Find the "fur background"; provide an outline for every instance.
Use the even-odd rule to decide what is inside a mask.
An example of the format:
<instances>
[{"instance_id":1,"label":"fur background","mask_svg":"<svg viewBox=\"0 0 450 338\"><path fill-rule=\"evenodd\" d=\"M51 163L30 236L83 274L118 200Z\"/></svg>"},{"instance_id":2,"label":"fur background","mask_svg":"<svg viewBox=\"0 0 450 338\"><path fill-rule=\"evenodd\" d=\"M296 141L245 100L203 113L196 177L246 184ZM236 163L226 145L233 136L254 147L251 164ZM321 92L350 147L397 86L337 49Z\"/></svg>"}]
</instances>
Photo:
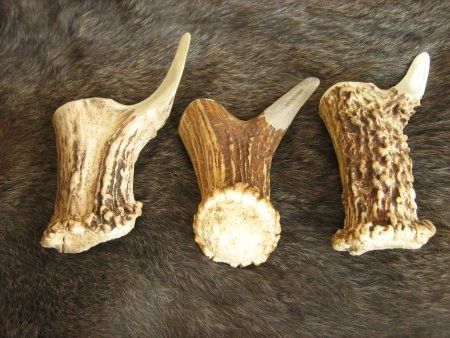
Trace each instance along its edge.
<instances>
[{"instance_id":1,"label":"fur background","mask_svg":"<svg viewBox=\"0 0 450 338\"><path fill-rule=\"evenodd\" d=\"M0 5L0 336L308 336L408 336L441 337L450 335L450 200L449 1L319 1L111 1L1 0ZM328 133L318 115L318 101L325 90L334 83L345 80L373 82L383 89L394 85L402 78L415 55L424 50L431 54L431 72L422 104L406 129L413 161L419 217L433 220L438 232L420 251L391 250L367 253L357 258L331 249L331 235L342 226L344 215L340 197L341 187L336 159ZM168 123L141 153L135 169L135 197L144 203L143 215L137 221L135 229L127 236L95 247L84 253L66 256L40 247L39 240L52 214L56 188L56 150L51 118L56 108L65 102L88 97L107 97L129 105L144 98L156 89L168 69L181 33L189 31L193 37L185 71ZM178 122L186 105L197 97L214 98L243 120L255 116L307 75L320 77L322 84L301 110L277 150L272 169L272 202L280 212L283 232L277 249L263 266L238 269L211 262L201 255L193 239L192 220L200 197L192 166L177 133Z\"/></svg>"}]
</instances>

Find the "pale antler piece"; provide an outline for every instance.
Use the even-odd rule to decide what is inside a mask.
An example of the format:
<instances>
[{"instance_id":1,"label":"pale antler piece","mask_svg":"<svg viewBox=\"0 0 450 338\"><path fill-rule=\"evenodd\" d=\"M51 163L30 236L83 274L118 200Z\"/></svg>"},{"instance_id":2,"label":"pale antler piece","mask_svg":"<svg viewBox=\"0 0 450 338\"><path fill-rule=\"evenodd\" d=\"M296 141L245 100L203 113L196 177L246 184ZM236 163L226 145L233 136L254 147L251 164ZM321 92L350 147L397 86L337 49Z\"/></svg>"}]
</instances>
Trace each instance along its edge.
<instances>
[{"instance_id":1,"label":"pale antler piece","mask_svg":"<svg viewBox=\"0 0 450 338\"><path fill-rule=\"evenodd\" d=\"M133 187L134 164L141 150L149 140L155 137L158 130L163 126L169 115L177 88L181 78L190 42L190 36L187 32L182 37L174 59L166 76L159 88L147 99L137 104L128 106L120 104L110 99L96 98L84 99L70 102L58 108L53 117L53 121L57 142L58 164L58 186L54 214L41 240L41 246L55 248L60 252L75 253L85 251L99 243L123 236L132 230L137 217L141 215L142 203L134 200Z\"/></svg>"},{"instance_id":2,"label":"pale antler piece","mask_svg":"<svg viewBox=\"0 0 450 338\"><path fill-rule=\"evenodd\" d=\"M407 249L418 249L428 241L435 233L435 228L431 221L418 219L413 186L412 164L407 143L407 136L403 134L403 130L414 111L414 107L418 106L425 89L429 66L429 57L427 53L422 53L416 57L404 79L396 86L387 90L382 90L370 83L347 82L339 83L331 87L323 96L320 103L320 114L331 136L338 159L343 189L342 197L346 215L343 229L337 231L332 240L333 248L340 251L347 251L354 255L359 255L371 250L400 248Z\"/></svg>"},{"instance_id":3,"label":"pale antler piece","mask_svg":"<svg viewBox=\"0 0 450 338\"><path fill-rule=\"evenodd\" d=\"M275 248L280 236L279 214L273 207L270 201L270 170L272 158L279 143L297 112L318 86L319 80L315 78L308 78L293 88L259 116L248 121L239 120L233 116L221 105L213 100L199 99L192 102L184 113L179 126L179 132L193 164L201 193L202 201L194 218L194 232L196 241L205 255L217 262L225 262L234 267L252 264L258 265L264 262Z\"/></svg>"}]
</instances>

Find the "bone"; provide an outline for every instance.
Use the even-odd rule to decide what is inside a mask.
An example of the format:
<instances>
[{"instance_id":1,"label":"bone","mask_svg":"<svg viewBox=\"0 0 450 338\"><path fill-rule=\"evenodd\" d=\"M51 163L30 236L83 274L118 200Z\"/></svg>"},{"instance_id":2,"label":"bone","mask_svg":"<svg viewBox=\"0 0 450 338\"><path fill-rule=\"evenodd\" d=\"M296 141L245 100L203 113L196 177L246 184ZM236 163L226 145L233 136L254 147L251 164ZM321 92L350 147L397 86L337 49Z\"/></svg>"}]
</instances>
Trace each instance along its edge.
<instances>
[{"instance_id":1,"label":"bone","mask_svg":"<svg viewBox=\"0 0 450 338\"><path fill-rule=\"evenodd\" d=\"M77 253L85 251L100 243L124 236L133 229L137 217L141 215L142 203L135 200L133 192L134 165L142 149L149 140L155 137L157 132L164 124L170 113L172 105L183 71L190 41L190 36L187 32L182 37L174 59L164 80L158 89L147 99L134 105L123 105L111 99L97 98L82 99L68 103L57 109L53 117L53 124L57 140L58 184L54 213L41 240L42 247L53 248L65 253Z\"/></svg>"},{"instance_id":2,"label":"bone","mask_svg":"<svg viewBox=\"0 0 450 338\"><path fill-rule=\"evenodd\" d=\"M346 215L343 229L337 231L332 240L333 249L340 251L347 251L353 255L359 255L371 250L394 249L419 249L435 234L435 227L430 221L418 219L413 186L412 162L406 136L403 131L420 100L424 92L429 68L429 57L427 53L422 53L415 59L403 80L397 85L387 90L383 90L370 83L350 82L337 83L325 92L320 103L320 114L331 136L338 159L343 190L342 197Z\"/></svg>"},{"instance_id":3,"label":"bone","mask_svg":"<svg viewBox=\"0 0 450 338\"><path fill-rule=\"evenodd\" d=\"M197 99L190 104L182 116L179 128L179 133L193 164L200 190L202 200L194 217L193 227L196 241L203 253L215 262L223 262L235 267L243 267L253 264L258 265L265 262L276 246L280 237L281 227L279 214L270 203L270 170L273 154L295 115L319 84L319 80L315 78L308 78L295 87L257 117L248 121L242 121L233 116L221 105L213 100Z\"/></svg>"},{"instance_id":4,"label":"bone","mask_svg":"<svg viewBox=\"0 0 450 338\"><path fill-rule=\"evenodd\" d=\"M412 63L406 75L395 87L398 91L403 93L409 96L414 99L420 100L424 94L426 86L429 71L430 63L430 58L428 53L424 52L416 57Z\"/></svg>"}]
</instances>

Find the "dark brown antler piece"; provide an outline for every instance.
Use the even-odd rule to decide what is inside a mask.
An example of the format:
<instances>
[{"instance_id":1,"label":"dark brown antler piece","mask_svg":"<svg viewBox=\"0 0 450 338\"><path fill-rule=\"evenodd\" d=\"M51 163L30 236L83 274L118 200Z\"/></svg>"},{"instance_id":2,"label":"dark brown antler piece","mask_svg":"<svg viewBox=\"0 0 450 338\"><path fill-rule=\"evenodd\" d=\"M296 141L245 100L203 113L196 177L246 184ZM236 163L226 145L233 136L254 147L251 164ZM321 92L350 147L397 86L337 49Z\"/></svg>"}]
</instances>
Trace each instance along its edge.
<instances>
[{"instance_id":1,"label":"dark brown antler piece","mask_svg":"<svg viewBox=\"0 0 450 338\"><path fill-rule=\"evenodd\" d=\"M278 213L270 202L270 170L272 158L279 143L297 112L318 86L319 82L317 78L308 78L295 87L257 117L248 121L242 121L234 117L221 105L212 100L200 99L193 101L185 111L180 123L179 132L193 164L202 196L202 200L194 219L195 239L205 255L217 262L225 262L233 266L246 266L252 263L258 265L264 263L277 244L281 231Z\"/></svg>"}]
</instances>

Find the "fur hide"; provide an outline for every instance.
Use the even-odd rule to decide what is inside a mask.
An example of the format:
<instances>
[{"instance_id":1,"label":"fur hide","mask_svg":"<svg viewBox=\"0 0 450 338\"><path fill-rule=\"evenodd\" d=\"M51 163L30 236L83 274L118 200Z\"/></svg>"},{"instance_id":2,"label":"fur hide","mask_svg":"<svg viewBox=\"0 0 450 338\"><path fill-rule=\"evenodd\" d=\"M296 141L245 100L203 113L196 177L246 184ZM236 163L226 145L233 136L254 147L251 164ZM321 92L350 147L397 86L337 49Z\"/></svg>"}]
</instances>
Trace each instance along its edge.
<instances>
[{"instance_id":1,"label":"fur hide","mask_svg":"<svg viewBox=\"0 0 450 338\"><path fill-rule=\"evenodd\" d=\"M447 336L450 331L450 203L449 16L449 1L209 1L205 0L125 1L1 0L0 5L0 336L12 337L63 336L169 336ZM343 225L342 191L336 158L329 135L318 115L318 101L325 90L334 83L346 80L372 82L385 89L401 80L414 57L423 50L431 54L431 71L425 95L405 131L409 138L420 218L433 220L438 233L419 251L394 250L370 252L356 258L331 249L331 235ZM135 197L144 203L143 213L130 235L95 247L84 253L71 255L41 248L38 242L53 212L56 189L56 150L51 118L56 108L71 100L100 96L128 104L142 100L158 86L168 68L181 34L187 31L193 35L186 69L168 123L141 153L135 169ZM275 154L272 169L272 202L281 213L282 237L270 260L259 267L237 269L211 262L201 254L193 239L192 222L200 197L192 165L176 131L181 114L190 102L199 97L216 99L241 119L254 117L306 76L318 76L323 82L295 119Z\"/></svg>"}]
</instances>

